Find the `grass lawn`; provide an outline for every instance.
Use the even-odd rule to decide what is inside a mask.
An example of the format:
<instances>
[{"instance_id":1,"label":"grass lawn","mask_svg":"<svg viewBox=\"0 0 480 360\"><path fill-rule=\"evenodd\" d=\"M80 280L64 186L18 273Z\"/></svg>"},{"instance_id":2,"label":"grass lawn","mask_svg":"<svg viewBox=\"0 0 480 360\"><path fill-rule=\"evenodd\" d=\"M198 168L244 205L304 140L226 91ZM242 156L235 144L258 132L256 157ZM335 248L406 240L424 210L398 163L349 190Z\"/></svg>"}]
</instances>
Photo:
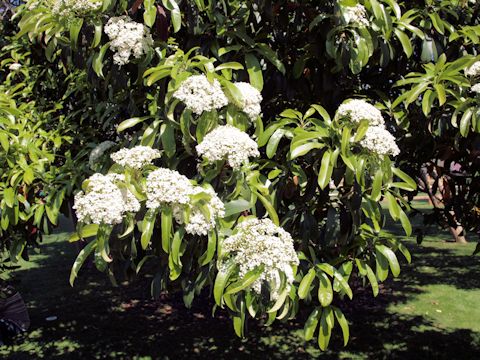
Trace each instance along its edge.
<instances>
[{"instance_id":1,"label":"grass lawn","mask_svg":"<svg viewBox=\"0 0 480 360\"><path fill-rule=\"evenodd\" d=\"M61 233L46 237L39 254L32 256L30 262L12 274L29 308L32 322L31 330L24 340L13 346L0 348L0 358L13 359L93 359L98 358L159 359L306 359L319 357L331 359L480 359L480 257L471 257L475 244L461 245L444 242L450 237L433 228L428 231L422 246L417 246L414 240L405 241L413 256L412 265L404 264L399 278L384 284L380 295L373 299L368 288L358 294L348 306L346 312L351 324L351 341L347 348L342 348L339 329L332 339L331 350L321 354L314 342L306 343L301 336L303 322L308 313L301 313L298 320L284 324L278 323L269 328L251 322L247 340L236 339L229 318L220 312L213 319L206 299L198 299L191 310L186 310L180 298L173 296L154 301L149 299L149 278L141 278L129 284L113 287L107 278L93 269L84 268L73 289L68 284L69 269L76 255L75 246L66 242L67 233ZM50 316L56 316L56 320L46 321Z\"/></svg>"}]
</instances>

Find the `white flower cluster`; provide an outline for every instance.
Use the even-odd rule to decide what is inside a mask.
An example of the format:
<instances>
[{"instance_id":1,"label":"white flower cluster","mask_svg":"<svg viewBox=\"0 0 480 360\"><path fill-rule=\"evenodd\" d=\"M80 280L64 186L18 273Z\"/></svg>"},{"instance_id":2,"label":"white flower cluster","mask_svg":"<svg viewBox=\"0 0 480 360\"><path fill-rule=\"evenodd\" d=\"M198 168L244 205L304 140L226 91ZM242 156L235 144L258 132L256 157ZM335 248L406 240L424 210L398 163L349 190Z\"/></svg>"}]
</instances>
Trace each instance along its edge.
<instances>
[{"instance_id":1,"label":"white flower cluster","mask_svg":"<svg viewBox=\"0 0 480 360\"><path fill-rule=\"evenodd\" d=\"M343 15L345 19L346 23L352 23L356 24L360 26L369 26L369 21L367 17L367 13L365 8L362 4L358 4L354 6L348 6L343 8Z\"/></svg>"},{"instance_id":2,"label":"white flower cluster","mask_svg":"<svg viewBox=\"0 0 480 360\"><path fill-rule=\"evenodd\" d=\"M148 146L136 146L130 149L124 148L112 154L111 155L111 159L116 163L125 167L127 166L132 168L138 170L147 165L152 163L153 160L160 157L161 155L160 151L152 148Z\"/></svg>"},{"instance_id":3,"label":"white flower cluster","mask_svg":"<svg viewBox=\"0 0 480 360\"><path fill-rule=\"evenodd\" d=\"M224 125L216 128L205 136L202 142L196 146L197 153L205 158L209 161L227 160L230 166L235 169L239 168L243 162L247 161L249 157L254 157L259 156L258 146L256 142L249 137L247 133L243 132L235 127L230 125Z\"/></svg>"},{"instance_id":4,"label":"white flower cluster","mask_svg":"<svg viewBox=\"0 0 480 360\"><path fill-rule=\"evenodd\" d=\"M233 84L238 88L241 93L243 98L242 111L253 121L260 115L261 111L261 107L262 97L260 92L254 87L248 83L244 82L237 82Z\"/></svg>"},{"instance_id":5,"label":"white flower cluster","mask_svg":"<svg viewBox=\"0 0 480 360\"><path fill-rule=\"evenodd\" d=\"M395 137L387 130L382 126L373 126L368 128L364 138L359 142L363 147L379 155L386 155L397 156L400 152L400 151L395 141Z\"/></svg>"},{"instance_id":6,"label":"white flower cluster","mask_svg":"<svg viewBox=\"0 0 480 360\"><path fill-rule=\"evenodd\" d=\"M79 16L83 16L88 14L101 8L102 4L102 0L54 0L52 7L52 14L63 17Z\"/></svg>"},{"instance_id":7,"label":"white flower cluster","mask_svg":"<svg viewBox=\"0 0 480 360\"><path fill-rule=\"evenodd\" d=\"M104 175L96 173L87 180L88 182L86 192L81 191L75 195L73 209L75 209L78 220L83 223L106 224L113 225L121 223L125 212L136 212L140 210L140 204L133 194L126 189L119 188L115 183L117 181L124 181L123 175L114 174Z\"/></svg>"},{"instance_id":8,"label":"white flower cluster","mask_svg":"<svg viewBox=\"0 0 480 360\"><path fill-rule=\"evenodd\" d=\"M214 228L216 223L216 219L224 216L224 205L215 192L211 189L205 189L199 186L194 186L188 178L174 170L164 168L160 168L148 174L147 181L147 197L146 208L157 208L161 206L172 206L173 214L177 223L185 225L185 229L187 233L197 235L206 235L208 231ZM196 194L205 193L210 197L206 205L210 216L207 216L202 212L199 204L192 204L191 196ZM184 219L184 212L187 208L190 212L188 222Z\"/></svg>"},{"instance_id":9,"label":"white flower cluster","mask_svg":"<svg viewBox=\"0 0 480 360\"><path fill-rule=\"evenodd\" d=\"M214 79L212 83L208 81L207 76L203 75L195 75L191 76L181 83L178 89L174 92L173 97L183 102L188 109L192 110L192 112L198 115L202 114L205 111L211 111L215 109L220 109L228 104L228 100L224 93L218 80Z\"/></svg>"},{"instance_id":10,"label":"white flower cluster","mask_svg":"<svg viewBox=\"0 0 480 360\"><path fill-rule=\"evenodd\" d=\"M101 157L107 150L116 145L116 143L111 141L104 141L96 146L90 153L89 158L89 165L91 169L93 169L95 165Z\"/></svg>"},{"instance_id":11,"label":"white flower cluster","mask_svg":"<svg viewBox=\"0 0 480 360\"><path fill-rule=\"evenodd\" d=\"M187 205L190 201L190 197L194 192L194 187L188 178L174 170L164 168L160 168L153 171L148 175L146 180L147 194L146 208L157 208L163 205Z\"/></svg>"},{"instance_id":12,"label":"white flower cluster","mask_svg":"<svg viewBox=\"0 0 480 360\"><path fill-rule=\"evenodd\" d=\"M480 93L480 83L476 83L478 84L473 85L470 90L473 92L478 93Z\"/></svg>"},{"instance_id":13,"label":"white flower cluster","mask_svg":"<svg viewBox=\"0 0 480 360\"><path fill-rule=\"evenodd\" d=\"M243 277L250 271L263 264L264 268L262 275L251 286L256 293L261 293L262 282L268 282L272 290L272 294L273 299L278 298L281 282L280 273L285 274L287 290L289 289L294 279L293 275L292 266L299 265L299 260L293 246L293 240L290 234L282 228L277 226L270 219L254 219L245 220L237 226L233 235L225 239L222 245L223 251L232 254L235 262L239 267L239 276Z\"/></svg>"},{"instance_id":14,"label":"white flower cluster","mask_svg":"<svg viewBox=\"0 0 480 360\"><path fill-rule=\"evenodd\" d=\"M153 47L153 40L149 29L142 24L134 21L128 16L124 15L119 17L113 17L109 19L105 27L105 32L110 40L110 47L115 53L113 58L115 63L120 66L127 64L131 55L137 60L147 53L148 48Z\"/></svg>"},{"instance_id":15,"label":"white flower cluster","mask_svg":"<svg viewBox=\"0 0 480 360\"><path fill-rule=\"evenodd\" d=\"M351 99L344 103L339 106L336 116L339 118L346 118L353 122L357 124L363 120L367 120L371 126L384 126L384 120L382 115L380 111L372 105L365 101L361 99Z\"/></svg>"},{"instance_id":16,"label":"white flower cluster","mask_svg":"<svg viewBox=\"0 0 480 360\"><path fill-rule=\"evenodd\" d=\"M465 69L464 72L466 76L475 77L480 75L480 61L477 61L468 68Z\"/></svg>"},{"instance_id":17,"label":"white flower cluster","mask_svg":"<svg viewBox=\"0 0 480 360\"><path fill-rule=\"evenodd\" d=\"M18 71L22 66L21 64L17 63L14 63L10 64L8 69L11 71Z\"/></svg>"},{"instance_id":18,"label":"white flower cluster","mask_svg":"<svg viewBox=\"0 0 480 360\"><path fill-rule=\"evenodd\" d=\"M184 214L184 206L179 205L173 205L173 214L175 219L179 224L185 224L185 228L185 231L190 234L197 235L207 235L208 231L212 230L215 226L217 218L223 218L225 214L224 204L218 197L216 193L211 189L205 189L197 185L194 189L194 194L203 193L210 195L210 199L207 203L207 206L209 214L209 218L204 214L198 206L189 204L185 206L188 206L190 211L188 222L186 224L185 223Z\"/></svg>"}]
</instances>

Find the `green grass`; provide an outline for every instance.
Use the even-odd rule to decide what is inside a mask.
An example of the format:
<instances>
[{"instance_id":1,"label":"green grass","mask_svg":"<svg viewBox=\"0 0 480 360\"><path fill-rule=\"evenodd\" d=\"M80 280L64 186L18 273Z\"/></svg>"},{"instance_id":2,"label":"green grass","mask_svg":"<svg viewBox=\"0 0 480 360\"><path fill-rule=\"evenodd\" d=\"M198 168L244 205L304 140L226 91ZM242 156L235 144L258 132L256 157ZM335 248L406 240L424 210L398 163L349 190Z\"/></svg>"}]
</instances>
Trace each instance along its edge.
<instances>
[{"instance_id":1,"label":"green grass","mask_svg":"<svg viewBox=\"0 0 480 360\"><path fill-rule=\"evenodd\" d=\"M372 298L370 289L357 291L353 302L345 302L344 308L351 325L351 340L347 348L342 347L339 328L332 339L331 350L321 354L314 342L305 343L301 336L302 323L308 315L308 308L301 311L297 320L285 324L277 323L268 329L255 322L249 323L248 338L243 341L235 337L231 324L225 313L217 312L216 318L212 318L208 298L200 298L189 311L184 308L181 298L177 296L163 296L158 302L149 299L149 278L145 277L113 288L107 277L88 267L83 268L73 289L68 284L69 269L76 255L76 247L66 241L67 233L58 234L45 238L40 254L31 255L31 261L11 274L30 309L32 327L28 335L14 346L0 348L0 358L13 359L93 359L97 358L156 359L306 359L314 358L337 359L478 359L480 352L480 258L470 256L475 244L460 245L444 242L450 237L434 228L423 229L426 234L423 244L419 247L413 239L406 242L413 255L413 261L410 265L403 263L401 276L384 284L378 298ZM57 321L46 321L48 316L57 316Z\"/></svg>"}]
</instances>

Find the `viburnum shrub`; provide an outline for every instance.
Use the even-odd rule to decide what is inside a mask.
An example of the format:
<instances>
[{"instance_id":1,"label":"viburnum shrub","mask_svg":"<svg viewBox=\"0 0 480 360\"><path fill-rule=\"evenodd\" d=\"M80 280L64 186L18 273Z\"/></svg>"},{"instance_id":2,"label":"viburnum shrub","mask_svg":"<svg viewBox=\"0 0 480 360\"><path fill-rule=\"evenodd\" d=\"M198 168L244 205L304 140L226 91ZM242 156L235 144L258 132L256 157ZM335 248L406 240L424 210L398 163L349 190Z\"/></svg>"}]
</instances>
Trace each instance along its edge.
<instances>
[{"instance_id":1,"label":"viburnum shrub","mask_svg":"<svg viewBox=\"0 0 480 360\"><path fill-rule=\"evenodd\" d=\"M201 292L211 294L212 305L230 313L236 334L243 337L247 319L257 318L269 324L294 318L302 305L312 311L304 328L307 341L316 335L321 349L327 348L334 326L339 325L346 345L349 338L348 322L342 311L346 298L352 299L359 278L377 296L380 282L400 273L399 253L410 262L410 254L394 235L383 228L387 217L400 222L407 236L411 234L409 194L416 194L416 181L399 168L411 154L400 145L435 138L433 131L420 139L413 129L420 123L408 111L414 104L429 115L436 99L444 106L448 95L461 102L467 78L456 74L475 63L474 55L450 64L438 53L443 42L461 40L478 43L477 28L454 29L448 21L440 19L441 9L453 19L458 11L467 15L465 22L474 22L476 8L461 0L442 5L435 1L410 5L392 0L289 1L125 1L107 0L99 1L33 0L18 8L16 39L28 39L33 59L59 78L51 87L60 87L64 75L78 86L64 92L66 97L74 92L79 101L58 105L59 119L67 119L72 130L74 155L90 152L78 161L85 180L72 197L78 225L71 241L88 240L72 267L70 280L72 284L88 256L93 255L97 268L112 275L115 263L125 264L130 273L157 269L152 282L152 294L157 297L161 291L182 291L187 308ZM478 127L473 109L460 123L461 136ZM455 84L462 91L444 89L442 81ZM10 75L22 69L11 63ZM475 67L466 72L475 79ZM466 103L476 106L473 95Z\"/></svg>"}]
</instances>

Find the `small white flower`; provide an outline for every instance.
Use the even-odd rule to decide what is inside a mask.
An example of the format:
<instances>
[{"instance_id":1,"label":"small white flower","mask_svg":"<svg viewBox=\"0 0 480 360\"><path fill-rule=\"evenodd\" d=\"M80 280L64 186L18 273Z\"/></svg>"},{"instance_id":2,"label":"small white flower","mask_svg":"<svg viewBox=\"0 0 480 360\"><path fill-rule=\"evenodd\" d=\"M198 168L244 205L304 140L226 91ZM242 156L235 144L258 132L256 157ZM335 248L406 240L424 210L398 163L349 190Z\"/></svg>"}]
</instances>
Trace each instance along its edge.
<instances>
[{"instance_id":1,"label":"small white flower","mask_svg":"<svg viewBox=\"0 0 480 360\"><path fill-rule=\"evenodd\" d=\"M480 61L477 61L468 68L465 69L464 72L466 76L475 77L479 75L480 75Z\"/></svg>"},{"instance_id":2,"label":"small white flower","mask_svg":"<svg viewBox=\"0 0 480 360\"><path fill-rule=\"evenodd\" d=\"M92 12L100 9L102 5L102 0L54 0L52 5L52 14L62 17L84 16Z\"/></svg>"},{"instance_id":3,"label":"small white flower","mask_svg":"<svg viewBox=\"0 0 480 360\"><path fill-rule=\"evenodd\" d=\"M89 165L91 169L93 169L95 165L105 152L106 151L117 144L111 141L104 141L96 146L90 153L89 158Z\"/></svg>"},{"instance_id":4,"label":"small white flower","mask_svg":"<svg viewBox=\"0 0 480 360\"><path fill-rule=\"evenodd\" d=\"M140 204L136 198L126 189L120 189L114 182L122 179L120 175L118 176L112 174L104 175L97 173L88 178L87 187L85 192L81 191L75 195L73 209L75 209L78 220L83 223L106 224L113 225L121 223L126 212L137 212L140 208Z\"/></svg>"},{"instance_id":5,"label":"small white flower","mask_svg":"<svg viewBox=\"0 0 480 360\"><path fill-rule=\"evenodd\" d=\"M250 157L260 156L257 143L253 140L244 132L231 125L224 125L216 128L205 136L202 142L196 146L197 153L205 158L209 161L227 160L229 164L232 168L237 169Z\"/></svg>"},{"instance_id":6,"label":"small white flower","mask_svg":"<svg viewBox=\"0 0 480 360\"><path fill-rule=\"evenodd\" d=\"M362 26L369 26L369 21L367 17L367 13L365 8L362 4L358 4L354 6L351 6L343 7L343 15L346 23L353 23Z\"/></svg>"},{"instance_id":7,"label":"small white flower","mask_svg":"<svg viewBox=\"0 0 480 360\"><path fill-rule=\"evenodd\" d=\"M21 64L17 63L12 63L11 65L10 63L9 70L11 71L15 71L15 72L19 70L22 66Z\"/></svg>"},{"instance_id":8,"label":"small white flower","mask_svg":"<svg viewBox=\"0 0 480 360\"><path fill-rule=\"evenodd\" d=\"M262 283L268 282L272 291L271 295L274 300L278 297L281 283L280 278L280 274L284 275L286 279L286 288L289 289L294 281L292 267L299 264L299 260L295 251L291 235L282 228L276 225L269 219L261 219L252 218L241 223L234 229L234 234L224 240L222 244L222 250L232 256L235 262L239 267L239 276L242 277L259 266L263 265L264 269L262 275L251 286L252 290L259 294L261 293Z\"/></svg>"},{"instance_id":9,"label":"small white flower","mask_svg":"<svg viewBox=\"0 0 480 360\"><path fill-rule=\"evenodd\" d=\"M253 122L260 115L261 111L261 106L262 98L261 94L258 90L248 83L244 82L237 82L233 84L239 89L241 93L243 98L242 111L247 114L247 115Z\"/></svg>"},{"instance_id":10,"label":"small white flower","mask_svg":"<svg viewBox=\"0 0 480 360\"><path fill-rule=\"evenodd\" d=\"M175 205L179 204L184 205L190 203L190 196L195 192L194 187L188 178L174 170L164 168L160 168L153 171L148 175L146 181L147 195L146 208L158 208L164 205Z\"/></svg>"},{"instance_id":11,"label":"small white flower","mask_svg":"<svg viewBox=\"0 0 480 360\"><path fill-rule=\"evenodd\" d=\"M197 235L207 235L209 231L215 227L217 218L223 218L225 214L223 202L218 197L216 193L210 188L205 189L199 186L196 186L192 195L200 193L205 193L211 196L207 203L207 207L211 218L207 218L198 205L187 204L182 206L178 205L173 205L173 214L177 223L185 225L185 231L190 234ZM184 214L185 206L189 207L190 213L188 221L185 224Z\"/></svg>"},{"instance_id":12,"label":"small white flower","mask_svg":"<svg viewBox=\"0 0 480 360\"><path fill-rule=\"evenodd\" d=\"M178 89L174 92L173 97L183 102L188 109L192 110L192 112L198 115L202 114L205 111L211 111L215 109L220 109L228 104L228 100L224 93L218 80L214 79L212 83L208 81L207 76L203 75L195 75L191 76L181 83Z\"/></svg>"},{"instance_id":13,"label":"small white flower","mask_svg":"<svg viewBox=\"0 0 480 360\"><path fill-rule=\"evenodd\" d=\"M395 137L387 130L382 126L374 126L368 128L364 138L359 143L366 149L372 152L382 156L387 155L396 156L401 152L397 145L395 141Z\"/></svg>"},{"instance_id":14,"label":"small white flower","mask_svg":"<svg viewBox=\"0 0 480 360\"><path fill-rule=\"evenodd\" d=\"M379 126L384 125L384 120L382 115L380 111L372 105L365 101L360 99L352 99L348 100L339 106L336 115L337 118L344 118L348 119L354 123L358 124L363 120L367 120L371 126Z\"/></svg>"},{"instance_id":15,"label":"small white flower","mask_svg":"<svg viewBox=\"0 0 480 360\"><path fill-rule=\"evenodd\" d=\"M120 66L122 66L128 63L131 56L137 59L141 58L153 45L153 40L148 27L134 21L128 16L124 15L124 16L110 18L107 23L104 30L110 40L110 47L115 53L113 58L115 63Z\"/></svg>"},{"instance_id":16,"label":"small white flower","mask_svg":"<svg viewBox=\"0 0 480 360\"><path fill-rule=\"evenodd\" d=\"M112 160L116 163L125 167L127 166L132 168L138 170L147 165L152 163L153 160L160 157L161 155L160 151L147 146L136 146L130 149L124 148L112 154L111 155Z\"/></svg>"},{"instance_id":17,"label":"small white flower","mask_svg":"<svg viewBox=\"0 0 480 360\"><path fill-rule=\"evenodd\" d=\"M480 83L476 83L478 84L473 85L470 90L473 92L478 93L480 93Z\"/></svg>"}]
</instances>

